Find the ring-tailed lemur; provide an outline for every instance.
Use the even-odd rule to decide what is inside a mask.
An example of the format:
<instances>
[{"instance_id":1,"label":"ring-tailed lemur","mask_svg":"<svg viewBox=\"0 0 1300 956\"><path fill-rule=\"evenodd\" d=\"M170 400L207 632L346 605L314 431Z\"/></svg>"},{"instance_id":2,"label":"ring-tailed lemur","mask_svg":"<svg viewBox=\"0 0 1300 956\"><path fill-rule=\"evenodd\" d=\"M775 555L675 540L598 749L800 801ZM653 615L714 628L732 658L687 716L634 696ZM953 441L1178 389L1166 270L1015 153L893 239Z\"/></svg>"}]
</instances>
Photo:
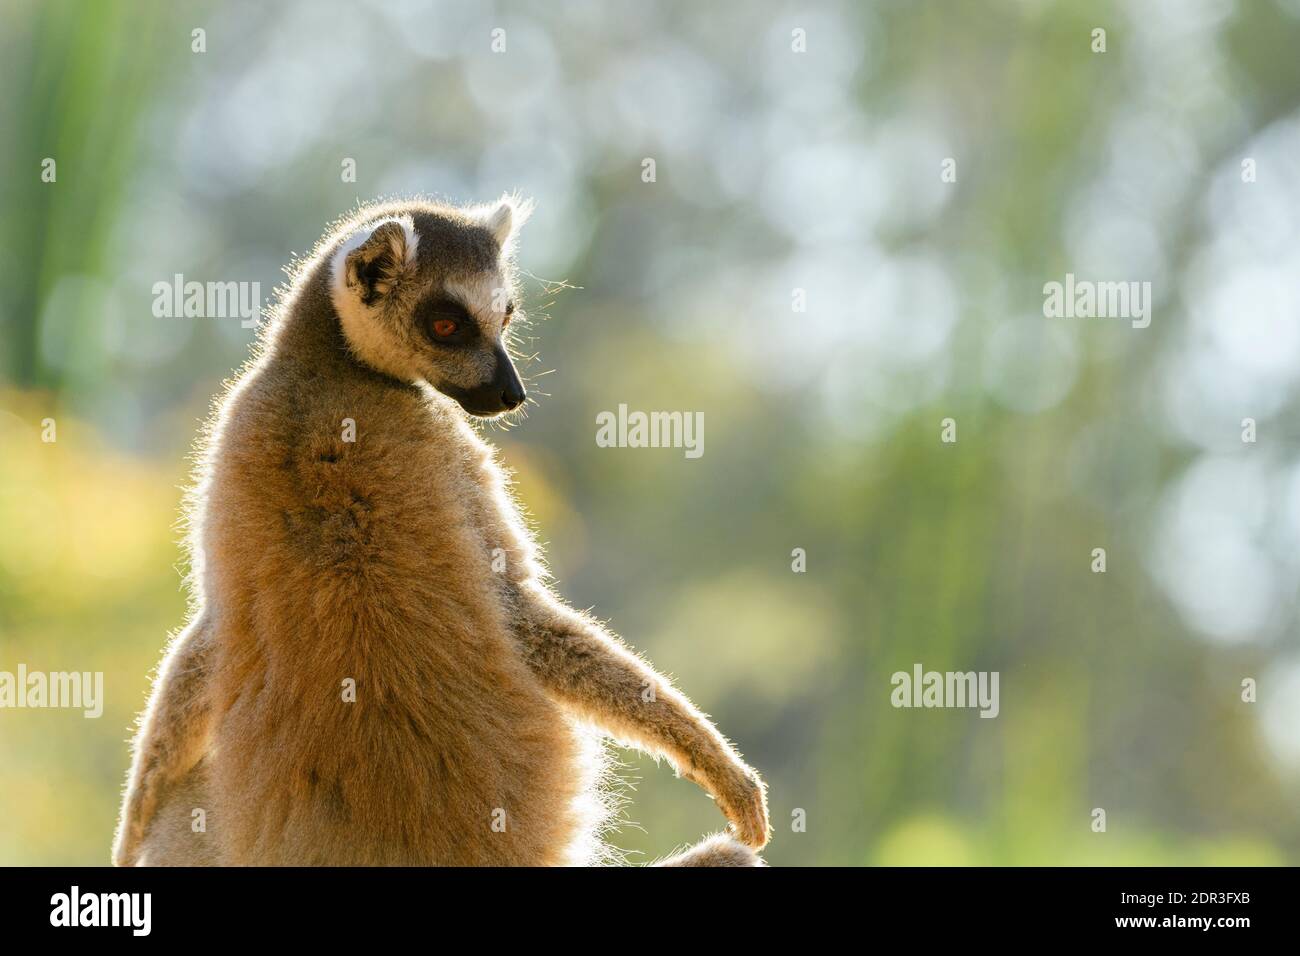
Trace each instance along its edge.
<instances>
[{"instance_id":1,"label":"ring-tailed lemur","mask_svg":"<svg viewBox=\"0 0 1300 956\"><path fill-rule=\"evenodd\" d=\"M679 865L756 865L769 834L764 784L690 701L593 619L555 596L492 449L473 431L466 416L493 416L519 407L526 394L505 347L518 312L512 263L514 239L529 207L508 198L486 207L458 209L419 200L367 207L340 222L324 237L282 294L256 355L219 403L206 437L190 507L194 610L190 624L172 641L141 722L114 852L117 864L559 864L603 861L600 751L581 728L592 724L621 741L663 757L715 797L731 828L664 862Z\"/></svg>"}]
</instances>

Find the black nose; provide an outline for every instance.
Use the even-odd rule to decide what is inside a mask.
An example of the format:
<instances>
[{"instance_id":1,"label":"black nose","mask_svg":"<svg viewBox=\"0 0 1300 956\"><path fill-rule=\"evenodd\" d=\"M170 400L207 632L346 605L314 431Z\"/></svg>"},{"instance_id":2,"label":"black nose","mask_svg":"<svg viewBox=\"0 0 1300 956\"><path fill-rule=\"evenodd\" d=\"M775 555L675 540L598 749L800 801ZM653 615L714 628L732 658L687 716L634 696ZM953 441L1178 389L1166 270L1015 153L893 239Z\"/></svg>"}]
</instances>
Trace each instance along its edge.
<instances>
[{"instance_id":1,"label":"black nose","mask_svg":"<svg viewBox=\"0 0 1300 956\"><path fill-rule=\"evenodd\" d=\"M513 410L523 404L526 398L526 393L521 383L520 384L517 380L507 385L501 396L501 402L507 410Z\"/></svg>"},{"instance_id":2,"label":"black nose","mask_svg":"<svg viewBox=\"0 0 1300 956\"><path fill-rule=\"evenodd\" d=\"M509 357L502 347L498 346L496 352L496 366L495 385L499 395L502 407L506 410L513 410L522 405L526 397L525 389Z\"/></svg>"}]
</instances>

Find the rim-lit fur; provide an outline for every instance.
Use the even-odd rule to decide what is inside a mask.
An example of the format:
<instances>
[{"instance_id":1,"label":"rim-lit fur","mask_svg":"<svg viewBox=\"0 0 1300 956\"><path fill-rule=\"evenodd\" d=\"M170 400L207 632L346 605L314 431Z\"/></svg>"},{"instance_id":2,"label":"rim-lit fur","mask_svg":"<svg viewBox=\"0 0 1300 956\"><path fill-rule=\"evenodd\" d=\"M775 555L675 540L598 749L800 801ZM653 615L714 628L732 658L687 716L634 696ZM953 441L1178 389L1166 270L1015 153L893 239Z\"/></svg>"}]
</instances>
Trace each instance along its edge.
<instances>
[{"instance_id":1,"label":"rim-lit fur","mask_svg":"<svg viewBox=\"0 0 1300 956\"><path fill-rule=\"evenodd\" d=\"M510 492L508 474L439 384L470 381L475 358L441 353L418 334L404 310L436 288L464 296L487 336L502 334L479 300L513 278L509 255L522 217L520 203L461 210L420 201L366 207L336 225L292 275L254 357L219 401L203 441L188 513L194 612L168 649L140 726L114 854L116 864L295 864L538 865L609 862L615 855L601 838L612 806L594 728L666 759L714 796L733 829L683 858L694 864L753 865L768 833L764 787L704 715L593 618L569 608L550 588L537 546Z\"/></svg>"}]
</instances>

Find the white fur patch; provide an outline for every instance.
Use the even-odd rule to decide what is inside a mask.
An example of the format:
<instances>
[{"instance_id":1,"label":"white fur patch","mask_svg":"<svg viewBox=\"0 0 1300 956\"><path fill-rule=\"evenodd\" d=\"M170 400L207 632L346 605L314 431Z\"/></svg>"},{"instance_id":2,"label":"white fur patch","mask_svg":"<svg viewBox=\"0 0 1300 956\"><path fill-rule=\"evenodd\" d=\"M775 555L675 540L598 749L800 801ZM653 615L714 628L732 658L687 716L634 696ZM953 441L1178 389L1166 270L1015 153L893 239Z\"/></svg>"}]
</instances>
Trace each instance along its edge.
<instances>
[{"instance_id":1,"label":"white fur patch","mask_svg":"<svg viewBox=\"0 0 1300 956\"><path fill-rule=\"evenodd\" d=\"M415 230L412 218L408 215L397 217L386 217L360 227L347 237L331 259L331 295L338 308L337 291L348 291L346 271L347 256L362 245L381 224L388 222L394 222L401 226L404 234L405 253L404 264L408 266L414 262L419 238ZM402 251L394 246L394 254Z\"/></svg>"},{"instance_id":2,"label":"white fur patch","mask_svg":"<svg viewBox=\"0 0 1300 956\"><path fill-rule=\"evenodd\" d=\"M472 216L492 234L503 252L509 252L521 228L530 216L534 207L533 200L521 200L517 196L506 194L496 203L479 207L472 212Z\"/></svg>"},{"instance_id":3,"label":"white fur patch","mask_svg":"<svg viewBox=\"0 0 1300 956\"><path fill-rule=\"evenodd\" d=\"M447 282L443 289L461 303L479 319L481 330L493 337L500 335L505 316L505 309L511 298L510 286L498 270L466 280Z\"/></svg>"},{"instance_id":4,"label":"white fur patch","mask_svg":"<svg viewBox=\"0 0 1300 956\"><path fill-rule=\"evenodd\" d=\"M513 212L511 206L507 203L502 203L487 217L486 226L500 244L504 244L509 237L512 231L511 225Z\"/></svg>"},{"instance_id":5,"label":"white fur patch","mask_svg":"<svg viewBox=\"0 0 1300 956\"><path fill-rule=\"evenodd\" d=\"M409 352L383 321L380 314L386 303L382 300L372 307L363 303L358 289L348 284L347 257L369 238L377 227L386 222L395 222L403 228L405 249L404 265L408 267L414 263L419 238L410 215L381 219L361 227L347 237L331 258L330 291L331 300L339 317L345 337L357 357L374 368L407 381L415 380L420 377ZM393 252L401 253L395 242Z\"/></svg>"}]
</instances>

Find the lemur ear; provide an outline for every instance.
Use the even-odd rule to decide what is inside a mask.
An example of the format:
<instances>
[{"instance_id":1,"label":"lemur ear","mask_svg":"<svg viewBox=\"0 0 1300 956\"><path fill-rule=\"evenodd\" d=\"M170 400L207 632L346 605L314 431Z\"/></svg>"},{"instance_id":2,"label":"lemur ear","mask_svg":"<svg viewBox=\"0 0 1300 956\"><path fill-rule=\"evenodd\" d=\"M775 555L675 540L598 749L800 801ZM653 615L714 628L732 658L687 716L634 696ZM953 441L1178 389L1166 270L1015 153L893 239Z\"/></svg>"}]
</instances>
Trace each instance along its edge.
<instances>
[{"instance_id":1,"label":"lemur ear","mask_svg":"<svg viewBox=\"0 0 1300 956\"><path fill-rule=\"evenodd\" d=\"M335 261L336 278L341 278L344 285L358 294L365 305L373 305L390 292L403 273L414 261L418 238L409 217L381 221L367 234L361 230L340 251L342 262Z\"/></svg>"},{"instance_id":2,"label":"lemur ear","mask_svg":"<svg viewBox=\"0 0 1300 956\"><path fill-rule=\"evenodd\" d=\"M483 207L478 211L478 218L496 240L503 252L511 247L521 227L531 214L534 206L532 200L522 200L512 195L505 195L494 205Z\"/></svg>"}]
</instances>

